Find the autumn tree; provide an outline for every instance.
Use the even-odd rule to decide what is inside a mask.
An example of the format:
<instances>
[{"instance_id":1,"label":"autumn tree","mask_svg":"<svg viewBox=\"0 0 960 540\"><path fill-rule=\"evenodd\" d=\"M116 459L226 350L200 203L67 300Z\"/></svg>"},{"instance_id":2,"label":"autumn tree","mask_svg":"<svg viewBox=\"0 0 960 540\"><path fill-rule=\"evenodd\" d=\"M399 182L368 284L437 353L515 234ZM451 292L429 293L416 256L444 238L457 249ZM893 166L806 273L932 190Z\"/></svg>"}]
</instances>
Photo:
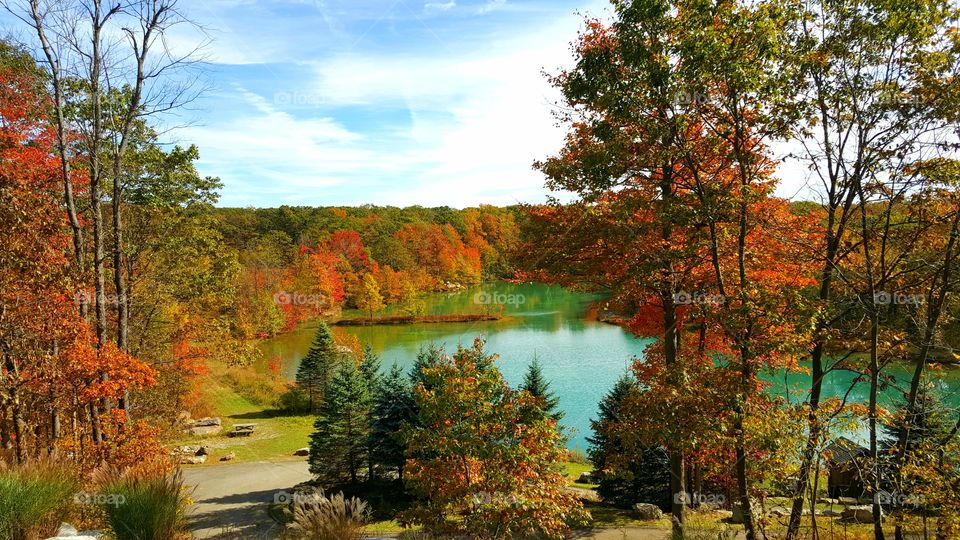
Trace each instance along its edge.
<instances>
[{"instance_id":1,"label":"autumn tree","mask_svg":"<svg viewBox=\"0 0 960 540\"><path fill-rule=\"evenodd\" d=\"M368 311L370 318L373 318L373 313L385 307L379 285L371 273L366 273L363 278L359 289L354 300L358 309Z\"/></svg>"},{"instance_id":2,"label":"autumn tree","mask_svg":"<svg viewBox=\"0 0 960 540\"><path fill-rule=\"evenodd\" d=\"M497 538L534 535L561 539L572 523L586 516L576 498L566 490L561 464L565 453L553 419L529 416L529 409L538 405L529 394L511 392L494 364L495 358L483 351L483 341L477 340L471 348L461 348L452 356L442 356L437 363L422 370L422 381L414 390L420 425L407 427L403 433L409 457L405 470L406 482L423 501L404 515L434 534L468 534L483 538ZM517 423L517 418L529 418L529 423Z\"/></svg>"}]
</instances>

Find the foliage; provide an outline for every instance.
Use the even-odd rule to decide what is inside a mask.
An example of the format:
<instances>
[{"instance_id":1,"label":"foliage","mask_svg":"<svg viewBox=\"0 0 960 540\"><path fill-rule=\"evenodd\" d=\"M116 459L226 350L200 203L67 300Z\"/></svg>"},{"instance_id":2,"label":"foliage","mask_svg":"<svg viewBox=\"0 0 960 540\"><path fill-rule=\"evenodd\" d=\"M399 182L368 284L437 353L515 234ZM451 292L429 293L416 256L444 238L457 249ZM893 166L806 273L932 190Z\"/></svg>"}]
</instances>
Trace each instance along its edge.
<instances>
[{"instance_id":1,"label":"foliage","mask_svg":"<svg viewBox=\"0 0 960 540\"><path fill-rule=\"evenodd\" d=\"M188 538L186 511L189 504L188 492L179 469L171 470L169 464L161 460L140 462L134 467L121 468L110 466L96 471L94 481L104 502L101 506L111 530L118 540L152 540Z\"/></svg>"},{"instance_id":2,"label":"foliage","mask_svg":"<svg viewBox=\"0 0 960 540\"><path fill-rule=\"evenodd\" d=\"M341 355L334 340L333 335L326 323L321 321L319 324L312 343L307 353L301 361L296 376L296 383L308 397L309 411L312 412L326 400L326 393L337 367L341 362Z\"/></svg>"},{"instance_id":3,"label":"foliage","mask_svg":"<svg viewBox=\"0 0 960 540\"><path fill-rule=\"evenodd\" d=\"M0 462L0 537L13 540L27 540L46 537L54 533L68 514L71 502L79 484L74 471L66 463L59 463L49 460L32 460L13 467L4 462Z\"/></svg>"},{"instance_id":4,"label":"foliage","mask_svg":"<svg viewBox=\"0 0 960 540\"><path fill-rule=\"evenodd\" d=\"M362 466L367 463L370 426L370 393L367 381L354 362L347 361L340 364L339 369L329 385L323 401L318 410L314 433L310 436L310 471L326 485L348 481L353 484L358 483Z\"/></svg>"},{"instance_id":5,"label":"foliage","mask_svg":"<svg viewBox=\"0 0 960 540\"><path fill-rule=\"evenodd\" d=\"M406 447L401 438L401 427L416 424L417 410L411 387L406 377L397 365L393 365L379 385L379 390L375 395L371 415L371 458L375 464L396 469L401 480L402 479L406 453Z\"/></svg>"},{"instance_id":6,"label":"foliage","mask_svg":"<svg viewBox=\"0 0 960 540\"><path fill-rule=\"evenodd\" d=\"M558 409L559 399L550 389L550 384L543 375L542 367L538 359L535 358L529 366L527 371L521 384L518 390L527 392L534 398L540 402L540 408L543 414L558 422L562 419L563 415L562 411Z\"/></svg>"},{"instance_id":7,"label":"foliage","mask_svg":"<svg viewBox=\"0 0 960 540\"><path fill-rule=\"evenodd\" d=\"M482 341L478 339L471 348L459 348L452 357L444 355L421 370L415 394L420 426L405 426L403 433L409 456L405 470L406 482L423 501L405 514L408 519L437 534L468 534L483 538L522 537L536 535L561 539L571 524L586 517L576 496L568 492L561 464L565 453L554 420L530 413L538 404L529 394L510 391L494 364L495 357L484 353Z\"/></svg>"}]
</instances>

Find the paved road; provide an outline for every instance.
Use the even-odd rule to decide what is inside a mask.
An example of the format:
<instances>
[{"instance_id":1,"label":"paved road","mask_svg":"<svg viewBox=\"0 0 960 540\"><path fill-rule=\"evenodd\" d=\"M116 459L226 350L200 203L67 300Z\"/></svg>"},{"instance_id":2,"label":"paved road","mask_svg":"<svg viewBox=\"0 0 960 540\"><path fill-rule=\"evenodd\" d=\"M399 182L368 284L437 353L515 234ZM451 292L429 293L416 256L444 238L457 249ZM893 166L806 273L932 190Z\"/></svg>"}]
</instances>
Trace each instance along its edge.
<instances>
[{"instance_id":1,"label":"paved road","mask_svg":"<svg viewBox=\"0 0 960 540\"><path fill-rule=\"evenodd\" d=\"M219 465L204 467L184 467L184 477L187 485L196 487L191 498L195 503L190 511L191 526L196 538L242 539L271 539L276 537L277 529L266 510L278 492L288 490L299 483L310 479L307 462L303 461L282 462L255 462Z\"/></svg>"}]
</instances>

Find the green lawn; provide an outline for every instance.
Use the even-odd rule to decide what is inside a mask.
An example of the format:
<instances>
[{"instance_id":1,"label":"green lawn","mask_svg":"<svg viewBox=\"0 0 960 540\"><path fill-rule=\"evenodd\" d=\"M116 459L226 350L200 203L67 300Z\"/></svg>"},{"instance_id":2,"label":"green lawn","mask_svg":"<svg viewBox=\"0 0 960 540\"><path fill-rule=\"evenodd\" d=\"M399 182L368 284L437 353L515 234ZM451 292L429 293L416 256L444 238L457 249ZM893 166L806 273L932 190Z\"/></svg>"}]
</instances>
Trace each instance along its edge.
<instances>
[{"instance_id":1,"label":"green lawn","mask_svg":"<svg viewBox=\"0 0 960 540\"><path fill-rule=\"evenodd\" d=\"M218 463L221 456L231 452L236 454L234 461L245 461L297 459L301 460L305 458L293 456L293 452L308 445L309 436L313 429L314 418L309 415L286 415L271 411L249 401L236 393L229 387L210 379L206 394L216 414L220 416L224 429L221 435L202 437L183 436L171 441L170 445L203 444L211 447L211 455L204 466ZM225 435L235 424L252 423L257 424L253 436L239 438L232 438Z\"/></svg>"}]
</instances>

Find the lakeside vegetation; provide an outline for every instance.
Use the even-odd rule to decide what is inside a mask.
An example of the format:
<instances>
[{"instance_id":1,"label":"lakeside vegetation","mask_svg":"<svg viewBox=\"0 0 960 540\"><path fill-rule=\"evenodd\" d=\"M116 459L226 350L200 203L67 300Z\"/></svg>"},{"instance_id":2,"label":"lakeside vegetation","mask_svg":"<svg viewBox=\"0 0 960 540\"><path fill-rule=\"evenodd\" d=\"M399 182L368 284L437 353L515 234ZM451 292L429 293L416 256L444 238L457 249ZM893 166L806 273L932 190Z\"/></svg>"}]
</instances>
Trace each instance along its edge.
<instances>
[{"instance_id":1,"label":"lakeside vegetation","mask_svg":"<svg viewBox=\"0 0 960 540\"><path fill-rule=\"evenodd\" d=\"M180 465L307 459L311 478L269 509L291 538L360 538L368 531L420 532L442 538L562 538L589 527L650 527L679 540L742 534L748 539L960 537L960 413L928 374L960 357L960 133L960 8L946 0L914 2L613 1L610 20L587 19L573 46L573 66L549 77L563 97L557 115L569 134L556 154L534 164L552 189L574 198L502 208L342 207L216 208L223 183L196 171L200 148L166 145L160 115L188 106L196 61L157 43L175 25L189 22L172 0L103 4L96 0L7 4L30 37L25 44L0 41L0 226L8 235L0 250L0 537L20 540L50 537L66 522L122 540L189 538L189 500ZM558 399L536 360L518 386L506 383L494 352L480 337L453 350L425 347L411 370L382 365L369 344L329 326L497 321L503 316L495 294L474 300L478 313L428 314L422 297L498 279L545 282L604 294L603 317L652 342L598 404L585 457L568 450ZM814 181L814 201L788 201L774 196L779 166L771 148L789 140ZM261 343L309 321L317 324L313 343L288 382L280 358L263 358ZM799 402L769 392L769 373L801 374L806 384ZM842 370L855 375L839 397L824 394L825 378ZM899 393L893 408L884 408L878 396L893 387ZM856 385L868 388L866 400L851 399ZM893 377L894 365L910 368L906 380ZM228 436L240 424L248 438Z\"/></svg>"}]
</instances>

